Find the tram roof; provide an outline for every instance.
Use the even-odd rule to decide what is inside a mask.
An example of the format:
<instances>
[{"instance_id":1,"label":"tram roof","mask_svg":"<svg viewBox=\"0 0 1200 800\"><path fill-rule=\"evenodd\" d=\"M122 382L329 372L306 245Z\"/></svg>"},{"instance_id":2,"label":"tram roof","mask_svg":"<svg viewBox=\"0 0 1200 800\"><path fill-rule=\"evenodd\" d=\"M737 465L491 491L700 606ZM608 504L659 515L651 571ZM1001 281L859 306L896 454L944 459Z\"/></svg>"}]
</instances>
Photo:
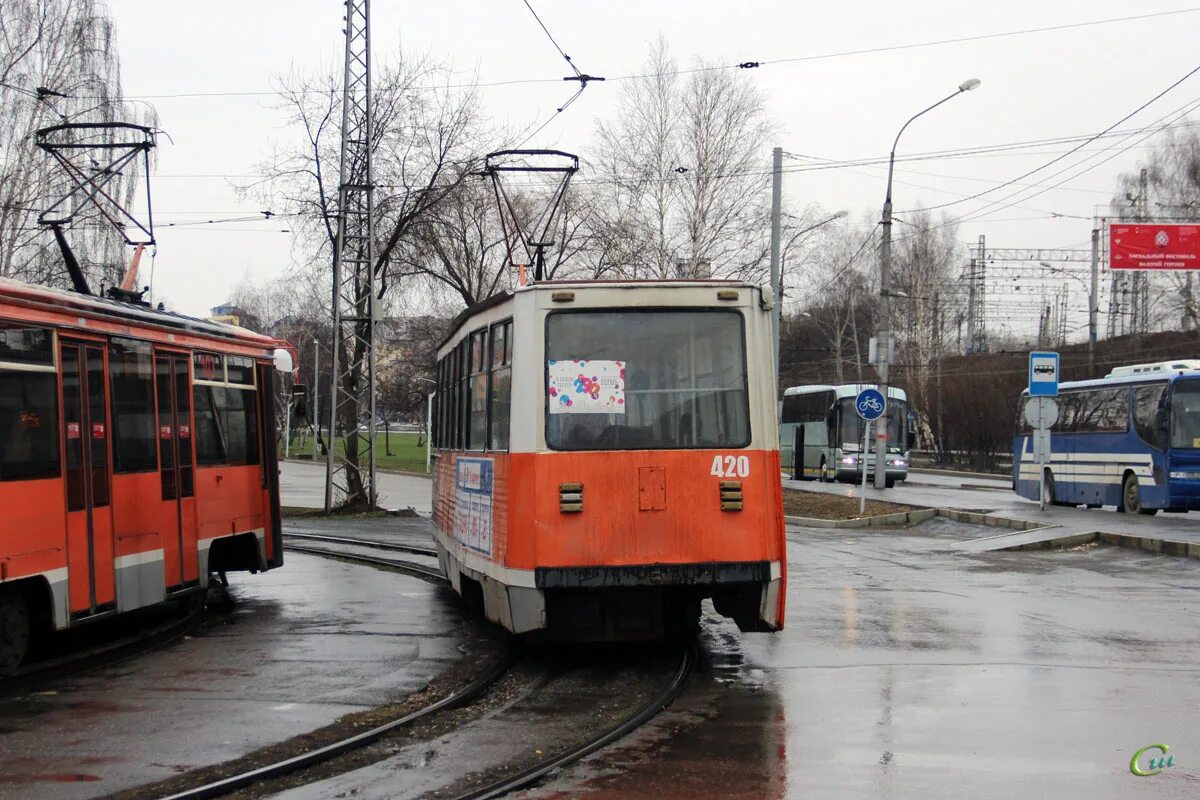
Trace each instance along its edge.
<instances>
[{"instance_id":1,"label":"tram roof","mask_svg":"<svg viewBox=\"0 0 1200 800\"><path fill-rule=\"evenodd\" d=\"M449 332L439 344L439 349L452 339L466 321L478 314L503 303L522 293L565 288L580 289L648 289L715 288L741 288L758 289L760 285L749 281L728 279L701 278L691 279L654 279L593 280L583 279L537 281L511 291L504 290L465 309L453 318L448 328Z\"/></svg>"},{"instance_id":2,"label":"tram roof","mask_svg":"<svg viewBox=\"0 0 1200 800\"><path fill-rule=\"evenodd\" d=\"M88 315L102 317L117 317L126 321L151 327L163 327L206 336L213 336L273 348L279 343L275 339L234 325L191 317L171 311L161 310L145 305L92 295L84 295L70 290L35 285L0 277L0 305L9 300L52 307L48 310L72 309Z\"/></svg>"}]
</instances>

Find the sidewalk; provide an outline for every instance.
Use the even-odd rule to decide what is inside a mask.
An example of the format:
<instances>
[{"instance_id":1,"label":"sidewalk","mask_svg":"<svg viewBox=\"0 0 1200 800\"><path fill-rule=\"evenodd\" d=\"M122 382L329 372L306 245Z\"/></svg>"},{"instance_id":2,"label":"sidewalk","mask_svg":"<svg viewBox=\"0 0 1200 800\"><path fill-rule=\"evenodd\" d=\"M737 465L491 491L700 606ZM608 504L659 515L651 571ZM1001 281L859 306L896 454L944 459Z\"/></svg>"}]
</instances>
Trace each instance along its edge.
<instances>
[{"instance_id":1,"label":"sidewalk","mask_svg":"<svg viewBox=\"0 0 1200 800\"><path fill-rule=\"evenodd\" d=\"M1019 548L1074 538L1081 542L1099 536L1113 537L1111 541L1151 551L1182 551L1200 558L1200 513L1176 514L1160 513L1154 516L1126 515L1111 508L1093 509L1048 506L1045 511L1039 510L1038 504L1017 495L992 488L955 488L948 480L944 486L899 484L891 490L866 489L868 498L931 508L978 512L991 516L1039 524L1036 529L990 533L983 537L959 543L955 548L970 552ZM783 480L784 488L833 494L857 498L862 487L845 484Z\"/></svg>"}]
</instances>

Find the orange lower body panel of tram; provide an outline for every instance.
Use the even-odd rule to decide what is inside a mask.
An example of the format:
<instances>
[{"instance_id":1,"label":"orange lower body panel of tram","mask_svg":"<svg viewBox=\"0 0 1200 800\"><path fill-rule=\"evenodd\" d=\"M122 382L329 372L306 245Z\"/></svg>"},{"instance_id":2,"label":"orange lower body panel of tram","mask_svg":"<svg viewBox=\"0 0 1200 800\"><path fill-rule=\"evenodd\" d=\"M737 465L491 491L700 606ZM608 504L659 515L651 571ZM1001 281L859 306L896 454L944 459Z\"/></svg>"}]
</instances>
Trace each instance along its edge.
<instances>
[{"instance_id":1,"label":"orange lower body panel of tram","mask_svg":"<svg viewBox=\"0 0 1200 800\"><path fill-rule=\"evenodd\" d=\"M669 630L678 623L694 623L701 599L711 598L717 613L733 618L742 630L780 630L785 622L786 553L778 452L773 450L651 450L504 454L442 451L435 474L435 522L442 565L462 596L482 601L488 617L516 632L546 630L557 638L594 639L646 638Z\"/></svg>"}]
</instances>

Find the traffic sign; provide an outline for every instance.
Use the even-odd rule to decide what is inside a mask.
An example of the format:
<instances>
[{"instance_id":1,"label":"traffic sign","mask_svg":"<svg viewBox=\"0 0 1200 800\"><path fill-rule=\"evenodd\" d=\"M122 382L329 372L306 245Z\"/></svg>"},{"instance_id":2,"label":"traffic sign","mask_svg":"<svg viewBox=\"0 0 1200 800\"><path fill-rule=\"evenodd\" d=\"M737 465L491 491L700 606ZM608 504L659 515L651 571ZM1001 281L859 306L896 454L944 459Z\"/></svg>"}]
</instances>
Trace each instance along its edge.
<instances>
[{"instance_id":1,"label":"traffic sign","mask_svg":"<svg viewBox=\"0 0 1200 800\"><path fill-rule=\"evenodd\" d=\"M1034 430L1046 430L1051 428L1058 419L1059 407L1056 401L1052 397L1039 396L1029 397L1024 409L1024 417Z\"/></svg>"},{"instance_id":2,"label":"traffic sign","mask_svg":"<svg viewBox=\"0 0 1200 800\"><path fill-rule=\"evenodd\" d=\"M877 388L868 388L863 390L856 396L855 407L860 417L869 421L876 420L882 416L886 408L886 398Z\"/></svg>"},{"instance_id":3,"label":"traffic sign","mask_svg":"<svg viewBox=\"0 0 1200 800\"><path fill-rule=\"evenodd\" d=\"M1055 352L1030 352L1029 357L1029 380L1028 387L1030 396L1054 396L1058 395L1059 371L1059 354Z\"/></svg>"}]
</instances>

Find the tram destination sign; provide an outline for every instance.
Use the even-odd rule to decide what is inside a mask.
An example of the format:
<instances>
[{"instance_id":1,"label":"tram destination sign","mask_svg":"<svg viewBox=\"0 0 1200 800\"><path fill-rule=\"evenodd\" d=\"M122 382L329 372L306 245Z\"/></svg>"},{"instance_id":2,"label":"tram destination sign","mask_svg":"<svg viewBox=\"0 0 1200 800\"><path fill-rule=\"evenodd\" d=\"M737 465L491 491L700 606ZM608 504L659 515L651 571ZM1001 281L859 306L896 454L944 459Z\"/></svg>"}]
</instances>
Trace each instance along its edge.
<instances>
[{"instance_id":1,"label":"tram destination sign","mask_svg":"<svg viewBox=\"0 0 1200 800\"><path fill-rule=\"evenodd\" d=\"M1110 225L1110 268L1115 270L1200 270L1200 225L1166 224L1139 224L1117 225Z\"/></svg>"}]
</instances>

